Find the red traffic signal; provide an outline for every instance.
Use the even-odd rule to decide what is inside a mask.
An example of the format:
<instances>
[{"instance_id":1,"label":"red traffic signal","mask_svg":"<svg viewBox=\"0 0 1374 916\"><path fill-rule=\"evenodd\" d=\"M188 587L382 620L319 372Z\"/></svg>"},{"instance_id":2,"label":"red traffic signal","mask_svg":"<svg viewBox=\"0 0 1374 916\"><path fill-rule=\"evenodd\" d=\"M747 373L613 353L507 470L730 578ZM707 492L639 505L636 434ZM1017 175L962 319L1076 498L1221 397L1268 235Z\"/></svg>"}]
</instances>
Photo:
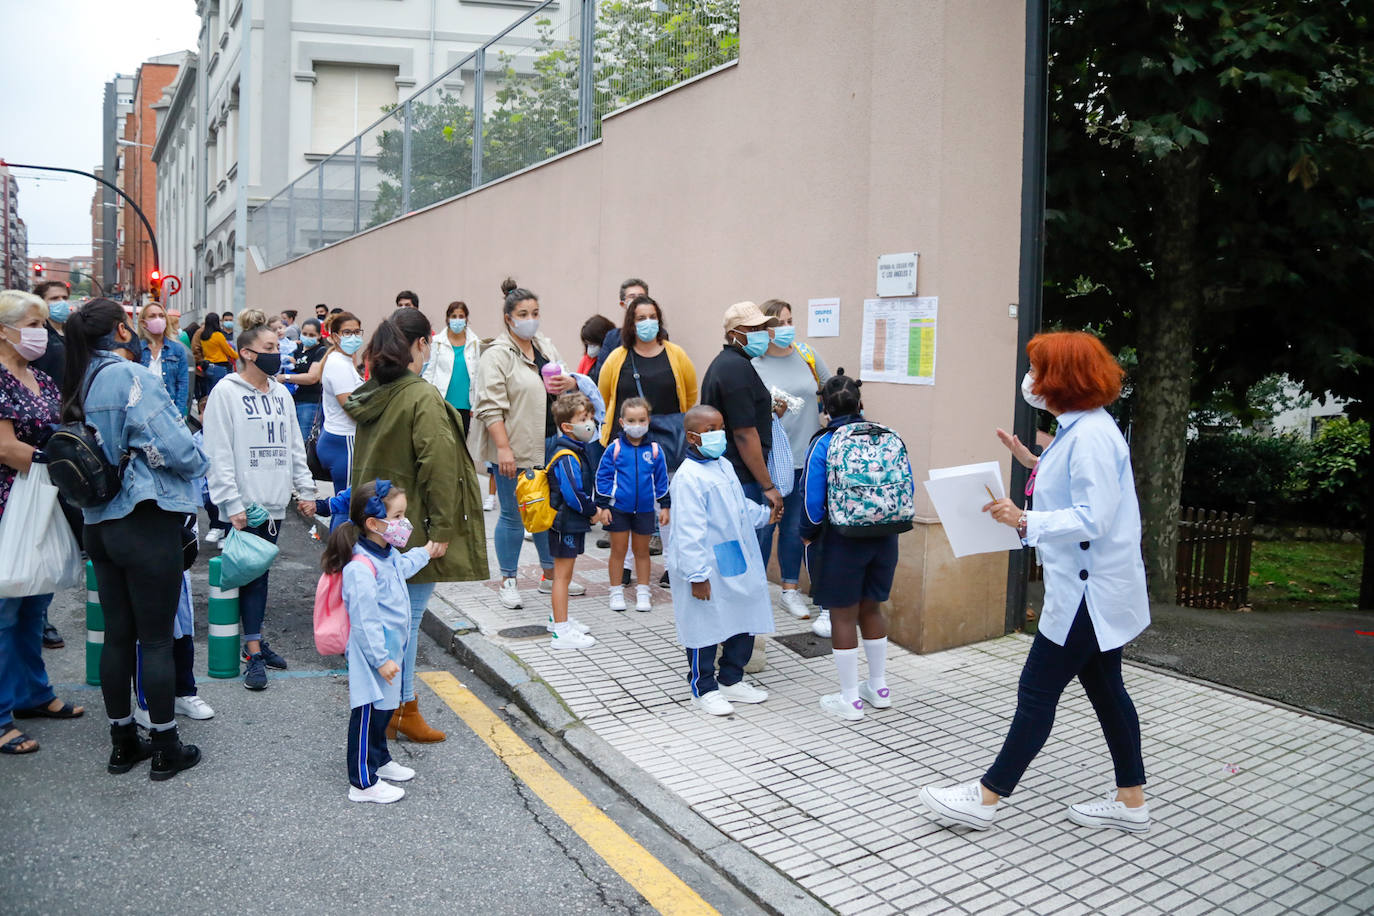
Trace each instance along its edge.
<instances>
[{"instance_id":1,"label":"red traffic signal","mask_svg":"<svg viewBox=\"0 0 1374 916\"><path fill-rule=\"evenodd\" d=\"M160 301L162 289L162 275L158 269L153 269L149 275L149 283L150 295L154 301Z\"/></svg>"}]
</instances>

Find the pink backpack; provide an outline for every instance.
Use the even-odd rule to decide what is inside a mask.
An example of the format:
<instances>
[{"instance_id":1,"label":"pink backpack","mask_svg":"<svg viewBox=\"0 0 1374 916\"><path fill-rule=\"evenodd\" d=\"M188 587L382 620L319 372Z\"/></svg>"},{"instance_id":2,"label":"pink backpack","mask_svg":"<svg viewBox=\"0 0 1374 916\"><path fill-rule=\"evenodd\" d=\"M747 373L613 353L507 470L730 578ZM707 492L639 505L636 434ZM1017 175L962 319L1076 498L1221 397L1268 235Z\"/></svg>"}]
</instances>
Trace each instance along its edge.
<instances>
[{"instance_id":1,"label":"pink backpack","mask_svg":"<svg viewBox=\"0 0 1374 916\"><path fill-rule=\"evenodd\" d=\"M342 597L342 570L338 573L322 574L317 584L314 606L314 635L317 651L322 655L342 655L346 653L350 629L349 616ZM355 556L350 562L358 561L364 563L376 575L375 565L366 556Z\"/></svg>"}]
</instances>

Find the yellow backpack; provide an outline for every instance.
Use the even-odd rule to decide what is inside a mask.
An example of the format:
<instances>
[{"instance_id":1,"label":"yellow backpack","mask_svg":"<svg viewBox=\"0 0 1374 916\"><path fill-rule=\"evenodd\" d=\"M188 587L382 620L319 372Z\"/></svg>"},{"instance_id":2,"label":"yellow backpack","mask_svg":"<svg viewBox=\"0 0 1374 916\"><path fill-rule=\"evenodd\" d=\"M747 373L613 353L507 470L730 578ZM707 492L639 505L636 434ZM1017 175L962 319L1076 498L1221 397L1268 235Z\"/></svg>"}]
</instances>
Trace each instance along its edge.
<instances>
[{"instance_id":1,"label":"yellow backpack","mask_svg":"<svg viewBox=\"0 0 1374 916\"><path fill-rule=\"evenodd\" d=\"M568 455L581 462L576 453L569 449L561 449L552 456L544 467L538 467L522 472L516 481L516 498L523 525L528 532L537 533L550 530L557 516L557 509L552 505L548 470L561 456Z\"/></svg>"}]
</instances>

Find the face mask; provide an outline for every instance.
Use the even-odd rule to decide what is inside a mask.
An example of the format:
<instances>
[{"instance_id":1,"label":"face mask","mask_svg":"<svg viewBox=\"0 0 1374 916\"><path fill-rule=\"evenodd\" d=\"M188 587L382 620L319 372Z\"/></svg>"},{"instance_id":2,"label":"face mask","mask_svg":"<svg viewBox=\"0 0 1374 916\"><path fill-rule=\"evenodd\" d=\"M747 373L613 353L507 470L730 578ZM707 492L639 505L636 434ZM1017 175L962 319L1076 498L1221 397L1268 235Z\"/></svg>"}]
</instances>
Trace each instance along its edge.
<instances>
[{"instance_id":1,"label":"face mask","mask_svg":"<svg viewBox=\"0 0 1374 916\"><path fill-rule=\"evenodd\" d=\"M1023 377L1021 384L1021 394L1026 403L1033 408L1041 410L1049 410L1045 398L1032 392L1033 378L1028 371Z\"/></svg>"},{"instance_id":2,"label":"face mask","mask_svg":"<svg viewBox=\"0 0 1374 916\"><path fill-rule=\"evenodd\" d=\"M289 356L293 354L297 346L297 342L289 338L284 338L279 342L280 352L285 356Z\"/></svg>"},{"instance_id":3,"label":"face mask","mask_svg":"<svg viewBox=\"0 0 1374 916\"><path fill-rule=\"evenodd\" d=\"M341 336L339 346L344 353L351 356L357 352L363 346L363 341L360 335L354 336Z\"/></svg>"},{"instance_id":4,"label":"face mask","mask_svg":"<svg viewBox=\"0 0 1374 916\"><path fill-rule=\"evenodd\" d=\"M659 322L653 318L636 321L635 326L636 335L640 341L645 342L656 340L659 333Z\"/></svg>"},{"instance_id":5,"label":"face mask","mask_svg":"<svg viewBox=\"0 0 1374 916\"><path fill-rule=\"evenodd\" d=\"M776 328L773 337L773 342L776 346L786 348L791 346L795 338L795 327L791 326L781 326Z\"/></svg>"},{"instance_id":6,"label":"face mask","mask_svg":"<svg viewBox=\"0 0 1374 916\"><path fill-rule=\"evenodd\" d=\"M601 345L588 345L586 349L587 356L593 359L595 359L599 357L601 350Z\"/></svg>"},{"instance_id":7,"label":"face mask","mask_svg":"<svg viewBox=\"0 0 1374 916\"><path fill-rule=\"evenodd\" d=\"M513 321L511 325L512 330L515 335L525 340L532 340L538 333L540 322L538 318L527 318Z\"/></svg>"},{"instance_id":8,"label":"face mask","mask_svg":"<svg viewBox=\"0 0 1374 916\"><path fill-rule=\"evenodd\" d=\"M32 361L42 356L47 349L48 333L44 327L16 329L20 336L18 343L10 342L21 357L27 361Z\"/></svg>"},{"instance_id":9,"label":"face mask","mask_svg":"<svg viewBox=\"0 0 1374 916\"><path fill-rule=\"evenodd\" d=\"M57 300L48 304L49 312L49 318L58 323L65 323L69 317L71 310L69 302L65 300Z\"/></svg>"},{"instance_id":10,"label":"face mask","mask_svg":"<svg viewBox=\"0 0 1374 916\"><path fill-rule=\"evenodd\" d=\"M589 442L597 435L597 423L593 420L587 420L581 422L572 424L571 435L578 440L582 442Z\"/></svg>"},{"instance_id":11,"label":"face mask","mask_svg":"<svg viewBox=\"0 0 1374 916\"><path fill-rule=\"evenodd\" d=\"M116 337L115 346L129 351L132 356L132 361L137 362L141 362L143 349L141 340L126 323L122 325L130 334L131 339L127 342L119 342Z\"/></svg>"},{"instance_id":12,"label":"face mask","mask_svg":"<svg viewBox=\"0 0 1374 916\"><path fill-rule=\"evenodd\" d=\"M758 357L765 353L771 341L771 336L767 330L745 332L746 342L742 350L750 357Z\"/></svg>"},{"instance_id":13,"label":"face mask","mask_svg":"<svg viewBox=\"0 0 1374 916\"><path fill-rule=\"evenodd\" d=\"M166 322L165 318L153 318L145 321L144 325L148 332L155 336L159 336L163 334L166 329Z\"/></svg>"},{"instance_id":14,"label":"face mask","mask_svg":"<svg viewBox=\"0 0 1374 916\"><path fill-rule=\"evenodd\" d=\"M413 531L413 526L405 517L386 520L386 528L382 535L384 540L393 547L402 548L407 544Z\"/></svg>"},{"instance_id":15,"label":"face mask","mask_svg":"<svg viewBox=\"0 0 1374 916\"><path fill-rule=\"evenodd\" d=\"M255 364L259 370L269 376L275 376L280 372L281 366L281 353L255 353Z\"/></svg>"},{"instance_id":16,"label":"face mask","mask_svg":"<svg viewBox=\"0 0 1374 916\"><path fill-rule=\"evenodd\" d=\"M227 320L222 322L222 328L224 332L228 333L234 331L234 321Z\"/></svg>"},{"instance_id":17,"label":"face mask","mask_svg":"<svg viewBox=\"0 0 1374 916\"><path fill-rule=\"evenodd\" d=\"M723 429L699 432L700 443L697 447L699 452L705 457L711 459L719 458L726 452L726 435Z\"/></svg>"},{"instance_id":18,"label":"face mask","mask_svg":"<svg viewBox=\"0 0 1374 916\"><path fill-rule=\"evenodd\" d=\"M635 424L633 425L624 425L623 430L628 437L634 439L642 439L648 433L649 427L647 424Z\"/></svg>"},{"instance_id":19,"label":"face mask","mask_svg":"<svg viewBox=\"0 0 1374 916\"><path fill-rule=\"evenodd\" d=\"M454 318L448 320L448 326L451 332L455 334L461 334L465 332L467 325L467 319Z\"/></svg>"},{"instance_id":20,"label":"face mask","mask_svg":"<svg viewBox=\"0 0 1374 916\"><path fill-rule=\"evenodd\" d=\"M311 336L303 336L301 339L301 344L303 348L308 349L312 348L319 343L319 339Z\"/></svg>"}]
</instances>

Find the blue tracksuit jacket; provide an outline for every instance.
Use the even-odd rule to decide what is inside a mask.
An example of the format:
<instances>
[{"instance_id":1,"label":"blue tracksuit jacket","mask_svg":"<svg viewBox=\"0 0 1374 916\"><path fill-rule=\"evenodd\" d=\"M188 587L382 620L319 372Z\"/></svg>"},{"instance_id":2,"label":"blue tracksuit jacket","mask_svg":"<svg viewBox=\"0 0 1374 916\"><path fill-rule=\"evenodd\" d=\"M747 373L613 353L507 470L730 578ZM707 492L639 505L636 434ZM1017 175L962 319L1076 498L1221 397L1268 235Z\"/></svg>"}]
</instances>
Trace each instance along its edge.
<instances>
[{"instance_id":1,"label":"blue tracksuit jacket","mask_svg":"<svg viewBox=\"0 0 1374 916\"><path fill-rule=\"evenodd\" d=\"M666 509L671 503L666 461L661 450L651 443L647 435L637 447L622 432L605 451L597 469L595 499L598 506L628 513L655 512L655 504Z\"/></svg>"}]
</instances>

